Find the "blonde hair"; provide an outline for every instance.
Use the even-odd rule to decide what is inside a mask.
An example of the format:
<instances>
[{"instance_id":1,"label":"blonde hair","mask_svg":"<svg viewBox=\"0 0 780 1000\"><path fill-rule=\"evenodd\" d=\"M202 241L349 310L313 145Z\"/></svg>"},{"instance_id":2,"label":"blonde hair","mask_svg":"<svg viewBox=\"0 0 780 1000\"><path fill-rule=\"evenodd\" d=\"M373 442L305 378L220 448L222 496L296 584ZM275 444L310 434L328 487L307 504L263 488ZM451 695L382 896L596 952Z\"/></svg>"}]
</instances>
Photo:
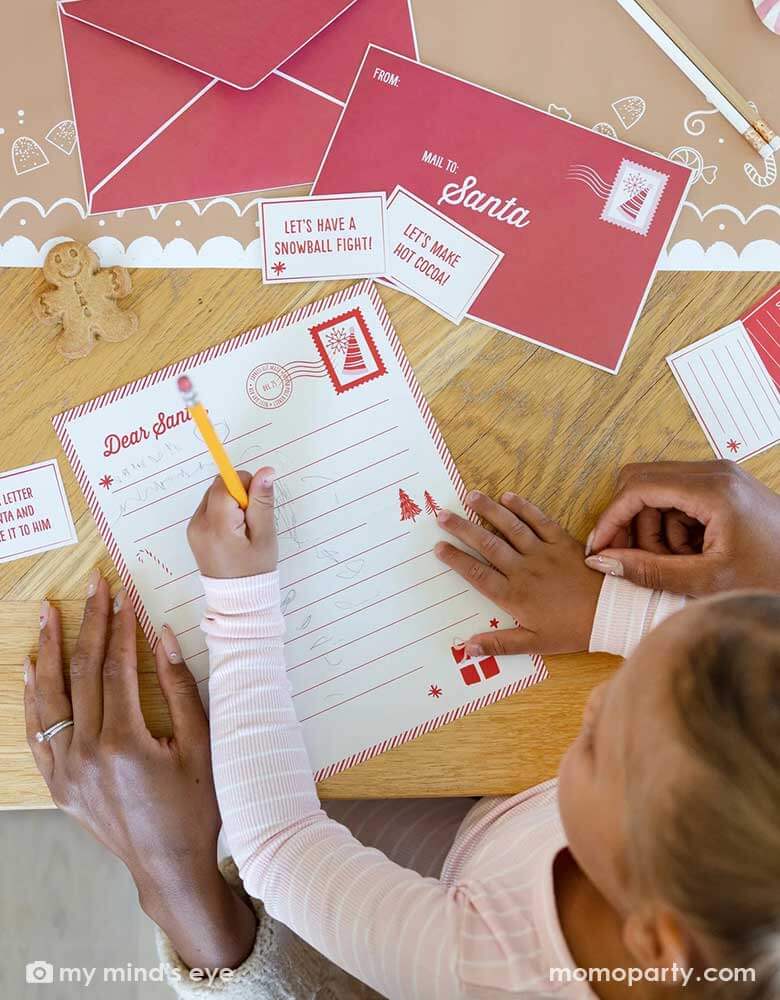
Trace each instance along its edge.
<instances>
[{"instance_id":1,"label":"blonde hair","mask_svg":"<svg viewBox=\"0 0 780 1000\"><path fill-rule=\"evenodd\" d=\"M705 942L723 970L754 969L755 982L709 984L700 988L704 996L768 1000L780 997L780 595L750 592L714 600L701 620L704 628L688 644L684 661L674 669L671 693L679 742L691 755L692 767L681 769L661 808L655 811L645 830L639 865L652 882L655 892L678 912L696 938ZM716 964L701 959L703 967Z\"/></svg>"}]
</instances>

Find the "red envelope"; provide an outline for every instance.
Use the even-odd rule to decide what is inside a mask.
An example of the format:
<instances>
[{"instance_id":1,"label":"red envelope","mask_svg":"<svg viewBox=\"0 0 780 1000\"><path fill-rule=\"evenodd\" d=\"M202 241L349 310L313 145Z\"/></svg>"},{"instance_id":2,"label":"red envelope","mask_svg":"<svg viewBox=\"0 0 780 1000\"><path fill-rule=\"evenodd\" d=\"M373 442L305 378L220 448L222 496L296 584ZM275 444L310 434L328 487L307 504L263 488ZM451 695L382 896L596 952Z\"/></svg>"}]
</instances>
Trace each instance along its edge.
<instances>
[{"instance_id":1,"label":"red envelope","mask_svg":"<svg viewBox=\"0 0 780 1000\"><path fill-rule=\"evenodd\" d=\"M311 183L367 45L374 41L416 58L417 52L408 0L170 0L137 0L123 5L111 0L62 0L58 5L89 214Z\"/></svg>"},{"instance_id":2,"label":"red envelope","mask_svg":"<svg viewBox=\"0 0 780 1000\"><path fill-rule=\"evenodd\" d=\"M374 46L367 53L316 180L313 193L325 195L357 191L385 191L389 196L398 184L505 254L468 314L495 327L612 372L617 371L650 286L661 253L679 213L692 175L689 168ZM425 264L420 228L410 227L408 244Z\"/></svg>"}]
</instances>

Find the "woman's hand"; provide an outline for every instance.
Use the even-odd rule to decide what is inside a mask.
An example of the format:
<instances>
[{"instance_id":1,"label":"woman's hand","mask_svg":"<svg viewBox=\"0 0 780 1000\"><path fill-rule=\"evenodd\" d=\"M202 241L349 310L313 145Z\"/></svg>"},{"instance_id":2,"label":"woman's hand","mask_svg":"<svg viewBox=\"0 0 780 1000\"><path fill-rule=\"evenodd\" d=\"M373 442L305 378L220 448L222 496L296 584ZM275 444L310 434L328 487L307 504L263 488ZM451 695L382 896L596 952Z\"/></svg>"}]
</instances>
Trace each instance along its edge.
<instances>
[{"instance_id":1,"label":"woman's hand","mask_svg":"<svg viewBox=\"0 0 780 1000\"><path fill-rule=\"evenodd\" d=\"M108 585L95 570L90 578L84 619L70 666L70 684L64 671L59 612L45 601L42 606L40 644L36 665L26 662L25 711L29 746L56 804L75 819L125 863L137 885L142 906L167 932L189 966L220 968L238 964L252 948L255 917L226 884L218 871L216 845L220 822L211 769L208 725L194 679L184 663L174 634L166 627L156 651L157 676L171 714L174 737L155 739L147 729L140 707L137 668L135 618L130 602L122 592L111 602ZM74 722L47 742L37 742L35 734L66 718Z\"/></svg>"},{"instance_id":2,"label":"woman's hand","mask_svg":"<svg viewBox=\"0 0 780 1000\"><path fill-rule=\"evenodd\" d=\"M601 516L589 540L587 565L602 573L621 576L643 586L699 596L744 587L761 587L780 591L780 497L731 461L626 465L620 474L616 496Z\"/></svg>"},{"instance_id":3,"label":"woman's hand","mask_svg":"<svg viewBox=\"0 0 780 1000\"><path fill-rule=\"evenodd\" d=\"M249 505L245 512L228 492L221 478L217 477L206 492L187 528L187 538L201 572L205 577L230 579L269 573L276 569L278 557L278 544L274 521L274 470L265 466L258 470L252 478L245 470L238 473L248 493Z\"/></svg>"},{"instance_id":4,"label":"woman's hand","mask_svg":"<svg viewBox=\"0 0 780 1000\"><path fill-rule=\"evenodd\" d=\"M438 516L439 524L463 543L482 554L487 564L449 543L439 543L435 550L437 556L485 596L509 613L519 623L517 628L475 635L466 644L467 656L536 652L557 653L588 649L599 594L603 580L583 564L583 546L530 502L512 493L503 494L500 505L479 492L471 492L466 499L467 504L501 534L493 533L449 511L442 511Z\"/></svg>"}]
</instances>

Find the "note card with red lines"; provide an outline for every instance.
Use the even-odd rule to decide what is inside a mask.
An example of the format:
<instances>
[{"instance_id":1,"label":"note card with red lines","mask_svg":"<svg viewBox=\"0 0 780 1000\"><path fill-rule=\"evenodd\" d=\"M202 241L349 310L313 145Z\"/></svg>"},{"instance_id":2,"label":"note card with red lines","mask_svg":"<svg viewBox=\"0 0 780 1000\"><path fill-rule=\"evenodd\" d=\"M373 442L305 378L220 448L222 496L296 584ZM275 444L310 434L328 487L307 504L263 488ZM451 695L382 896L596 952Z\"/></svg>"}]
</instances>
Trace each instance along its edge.
<instances>
[{"instance_id":1,"label":"note card with red lines","mask_svg":"<svg viewBox=\"0 0 780 1000\"><path fill-rule=\"evenodd\" d=\"M205 699L209 659L200 625L205 603L198 573L186 540L186 525L217 470L180 400L175 379L185 371L190 374L234 465L252 472L265 463L277 469L276 507L288 675L315 773L320 779L542 680L547 674L539 658L513 656L464 662L462 642L475 632L511 625L511 621L435 558L432 548L441 535L435 516L443 506L463 512L464 487L374 287L368 280L58 416L54 424L151 643L165 621L174 629Z\"/></svg>"},{"instance_id":2,"label":"note card with red lines","mask_svg":"<svg viewBox=\"0 0 780 1000\"><path fill-rule=\"evenodd\" d=\"M780 285L739 320L667 358L670 367L714 451L719 457L741 461L768 449L780 441Z\"/></svg>"}]
</instances>

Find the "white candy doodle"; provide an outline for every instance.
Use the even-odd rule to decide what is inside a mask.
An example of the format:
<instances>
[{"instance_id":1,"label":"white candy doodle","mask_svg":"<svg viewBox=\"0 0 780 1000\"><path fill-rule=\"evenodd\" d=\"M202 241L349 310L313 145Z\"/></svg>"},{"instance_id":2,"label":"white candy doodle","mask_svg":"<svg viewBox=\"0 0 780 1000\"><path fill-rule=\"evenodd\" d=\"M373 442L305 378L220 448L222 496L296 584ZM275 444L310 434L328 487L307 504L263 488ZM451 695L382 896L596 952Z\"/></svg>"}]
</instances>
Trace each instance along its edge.
<instances>
[{"instance_id":1,"label":"white candy doodle","mask_svg":"<svg viewBox=\"0 0 780 1000\"><path fill-rule=\"evenodd\" d=\"M71 155L76 144L76 134L75 123L71 120L64 120L59 122L51 128L45 137L46 141L67 155Z\"/></svg>"},{"instance_id":2,"label":"white candy doodle","mask_svg":"<svg viewBox=\"0 0 780 1000\"><path fill-rule=\"evenodd\" d=\"M21 175L46 166L49 162L48 158L39 144L31 138L26 136L21 136L14 140L11 151L12 161L16 175Z\"/></svg>"},{"instance_id":3,"label":"white candy doodle","mask_svg":"<svg viewBox=\"0 0 780 1000\"><path fill-rule=\"evenodd\" d=\"M641 97L635 95L621 98L612 103L612 107L621 123L626 130L630 129L639 122L646 112L646 101Z\"/></svg>"}]
</instances>

